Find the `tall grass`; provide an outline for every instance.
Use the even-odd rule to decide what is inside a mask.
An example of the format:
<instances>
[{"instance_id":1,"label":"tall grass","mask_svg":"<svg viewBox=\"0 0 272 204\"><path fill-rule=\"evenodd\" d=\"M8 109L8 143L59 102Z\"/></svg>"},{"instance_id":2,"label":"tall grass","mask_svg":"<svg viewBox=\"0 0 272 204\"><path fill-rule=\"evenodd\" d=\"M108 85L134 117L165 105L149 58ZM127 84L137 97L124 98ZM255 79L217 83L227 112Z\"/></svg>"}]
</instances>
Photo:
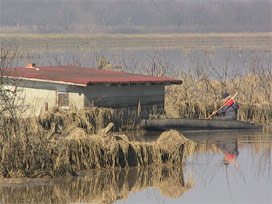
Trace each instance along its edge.
<instances>
[{"instance_id":1,"label":"tall grass","mask_svg":"<svg viewBox=\"0 0 272 204\"><path fill-rule=\"evenodd\" d=\"M45 116L44 118L32 118L21 121L17 121L6 119L1 119L0 123L5 125L5 131L0 133L0 176L7 178L21 178L28 177L32 178L48 176L53 177L62 176L67 174L76 175L83 170L88 170L98 168L115 168L136 167L161 164L178 165L182 165L185 156L193 152L195 144L176 131L167 132L161 135L158 141L152 143L130 142L126 135L114 134L109 135L99 134L90 134L108 121L116 120L113 110L107 109L93 109L79 112L75 111L70 113L57 113Z\"/></svg>"},{"instance_id":2,"label":"tall grass","mask_svg":"<svg viewBox=\"0 0 272 204\"><path fill-rule=\"evenodd\" d=\"M227 81L224 87L217 81L206 78L195 79L190 76L185 76L183 79L183 85L179 86L172 86L167 88L166 103L166 109L167 117L197 118L207 118L213 110L217 110L222 104L221 94L224 92L228 92L233 95L238 92L238 96L234 99L239 103L238 119L244 121L248 121L261 124L272 123L272 99L270 94L268 93L272 86L272 75L254 75L250 74L233 81ZM267 85L263 85L264 82Z\"/></svg>"}]
</instances>

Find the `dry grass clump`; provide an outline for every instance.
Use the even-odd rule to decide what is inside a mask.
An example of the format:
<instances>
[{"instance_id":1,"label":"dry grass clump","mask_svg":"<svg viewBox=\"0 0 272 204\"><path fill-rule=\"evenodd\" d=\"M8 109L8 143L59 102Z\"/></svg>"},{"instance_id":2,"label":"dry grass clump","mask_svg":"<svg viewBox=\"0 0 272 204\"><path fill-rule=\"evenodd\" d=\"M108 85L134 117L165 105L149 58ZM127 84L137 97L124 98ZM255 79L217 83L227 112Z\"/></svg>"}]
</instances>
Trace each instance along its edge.
<instances>
[{"instance_id":1,"label":"dry grass clump","mask_svg":"<svg viewBox=\"0 0 272 204\"><path fill-rule=\"evenodd\" d=\"M15 182L15 186L10 182L10 178L6 183L0 183L0 198L2 202L7 203L113 203L119 200L123 200L127 199L130 193L141 191L149 187L157 188L161 193L163 195L172 198L180 197L184 192L189 190L195 186L192 180L185 182L184 179L183 170L181 166L160 165L155 167L132 168L122 169L108 169L88 171L87 175L75 178L73 177L67 177L58 179L41 181L36 179L31 181ZM35 182L35 186L31 185Z\"/></svg>"},{"instance_id":2,"label":"dry grass clump","mask_svg":"<svg viewBox=\"0 0 272 204\"><path fill-rule=\"evenodd\" d=\"M113 122L115 126L115 131L126 130L134 130L138 128L137 125L140 118L147 118L151 115L155 115L161 112L161 107L151 106L143 106L141 109L141 117L138 116L138 111L137 107L115 109L105 108L96 108L98 107L91 108L87 108L83 110L74 110L68 111L52 110L36 118L39 126L36 132L41 129L45 129L48 133L49 137L55 134L67 134L67 130L68 131L76 127L82 128L86 133L90 134L97 133L101 129L111 122Z\"/></svg>"},{"instance_id":3,"label":"dry grass clump","mask_svg":"<svg viewBox=\"0 0 272 204\"><path fill-rule=\"evenodd\" d=\"M184 158L185 152L187 153L194 149L195 144L187 139L180 133L176 131L172 131L162 134L157 142L150 143L130 142L125 135L89 135L81 128L76 128L66 135L55 138L45 137L39 137L35 134L19 135L21 136L12 135L7 140L1 139L0 144L1 160L0 175L7 178L14 177L38 177L51 176L49 177L62 176L68 174L76 175L78 171L99 168L115 168L136 167L145 166L153 164L181 164ZM190 151L185 149L190 148ZM165 145L166 140L168 144Z\"/></svg>"},{"instance_id":4,"label":"dry grass clump","mask_svg":"<svg viewBox=\"0 0 272 204\"><path fill-rule=\"evenodd\" d=\"M0 132L4 138L13 135L38 135L38 137L45 137L49 138L57 134L67 135L71 130L77 127L84 129L85 133L91 134L96 132L100 129L106 126L110 122L119 120L115 117L113 109L99 108L93 108L91 109L82 110L74 111L65 111L53 110L49 111L38 117L25 118L7 117L0 119L0 128Z\"/></svg>"},{"instance_id":5,"label":"dry grass clump","mask_svg":"<svg viewBox=\"0 0 272 204\"><path fill-rule=\"evenodd\" d=\"M115 130L134 130L138 128L137 125L139 119L137 113L137 108L110 109L106 108L93 108L82 110L65 111L55 110L51 110L38 117L26 118L22 119L14 117L6 117L0 119L0 133L2 134L3 138L7 137L7 138L11 135L16 135L20 134L25 135L38 135L38 137L54 138L60 135L67 136L72 130L76 128L80 128L84 130L87 134L92 134L96 133L107 125L113 121ZM147 107L143 107L142 112L143 118L148 117L150 113L150 109Z\"/></svg>"},{"instance_id":6,"label":"dry grass clump","mask_svg":"<svg viewBox=\"0 0 272 204\"><path fill-rule=\"evenodd\" d=\"M83 129L89 134L94 133L98 130L105 127L108 123L114 120L114 109L98 108L94 108L90 109L73 111L67 111L47 112L38 118L38 123L51 134L58 133L64 133L62 132L75 128L73 127L78 127Z\"/></svg>"}]
</instances>

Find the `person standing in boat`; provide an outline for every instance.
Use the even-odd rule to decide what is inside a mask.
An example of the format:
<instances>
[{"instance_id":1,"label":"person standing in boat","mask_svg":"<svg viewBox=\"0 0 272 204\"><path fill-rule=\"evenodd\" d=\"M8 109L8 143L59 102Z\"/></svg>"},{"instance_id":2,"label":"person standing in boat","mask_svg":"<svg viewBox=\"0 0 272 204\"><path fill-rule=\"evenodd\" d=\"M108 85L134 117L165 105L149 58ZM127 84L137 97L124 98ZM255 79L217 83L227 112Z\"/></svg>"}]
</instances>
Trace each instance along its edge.
<instances>
[{"instance_id":1,"label":"person standing in boat","mask_svg":"<svg viewBox=\"0 0 272 204\"><path fill-rule=\"evenodd\" d=\"M220 110L218 112L214 111L213 114L213 115L218 116L217 119L224 120L237 120L237 114L239 107L238 103L233 100L235 99L231 99L229 94L227 93L223 93L225 94L222 94L223 103L224 107Z\"/></svg>"}]
</instances>

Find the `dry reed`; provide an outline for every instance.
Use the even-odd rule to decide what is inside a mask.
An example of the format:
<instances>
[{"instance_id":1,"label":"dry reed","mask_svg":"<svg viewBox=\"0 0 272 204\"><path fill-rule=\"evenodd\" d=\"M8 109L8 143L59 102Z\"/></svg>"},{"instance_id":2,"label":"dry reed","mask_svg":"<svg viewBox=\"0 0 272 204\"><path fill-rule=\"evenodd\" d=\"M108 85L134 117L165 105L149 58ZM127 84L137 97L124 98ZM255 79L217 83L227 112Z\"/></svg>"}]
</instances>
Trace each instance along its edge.
<instances>
[{"instance_id":1,"label":"dry reed","mask_svg":"<svg viewBox=\"0 0 272 204\"><path fill-rule=\"evenodd\" d=\"M5 133L5 137L0 137L0 148L1 156L0 175L4 177L38 177L51 176L49 177L62 176L68 174L76 175L78 171L99 168L120 168L145 166L153 164L181 164L186 153L194 150L194 144L187 139L180 133L176 131L172 131L162 134L158 141L153 143L149 143L129 142L125 135L90 135L97 127L102 128L108 121L113 120L113 110L109 109L94 109L91 111L80 112L84 117L77 117L78 112L71 112L62 114L58 112L48 114L37 119L24 120L24 122L14 122L20 129L14 130L11 120L5 120L7 129ZM176 147L173 152L173 147L164 147L165 140Z\"/></svg>"},{"instance_id":2,"label":"dry reed","mask_svg":"<svg viewBox=\"0 0 272 204\"><path fill-rule=\"evenodd\" d=\"M272 124L272 75L268 74L249 74L245 76L234 80L226 81L224 85L219 81L213 80L204 76L199 78L196 78L191 75L182 76L183 84L180 86L171 86L166 89L166 113L168 118L206 118L211 114L213 110L217 110L222 104L221 94L226 91L233 95L238 91L238 96L234 99L239 103L240 107L238 114L238 120L254 122L260 124Z\"/></svg>"}]
</instances>

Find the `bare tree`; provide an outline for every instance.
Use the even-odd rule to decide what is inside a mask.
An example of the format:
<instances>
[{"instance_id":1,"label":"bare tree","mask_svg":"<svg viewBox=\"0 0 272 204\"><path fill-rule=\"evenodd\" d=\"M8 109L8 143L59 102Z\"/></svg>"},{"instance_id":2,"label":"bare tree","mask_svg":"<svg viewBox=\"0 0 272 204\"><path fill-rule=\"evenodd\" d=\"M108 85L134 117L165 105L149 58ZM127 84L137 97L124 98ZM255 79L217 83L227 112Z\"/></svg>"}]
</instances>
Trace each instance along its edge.
<instances>
[{"instance_id":1,"label":"bare tree","mask_svg":"<svg viewBox=\"0 0 272 204\"><path fill-rule=\"evenodd\" d=\"M8 67L14 66L13 65L16 59L18 48L14 49L16 50L11 50L1 47L0 60L0 116L1 120L0 121L0 132L5 130L3 129L7 129L7 125L4 124L8 121L4 121L8 118L11 123L8 124L12 124L12 127L15 132L18 128L18 123L17 122L18 120L21 116L25 109L24 104L23 89L17 85L19 85L20 81L11 78L7 76L8 71Z\"/></svg>"}]
</instances>

